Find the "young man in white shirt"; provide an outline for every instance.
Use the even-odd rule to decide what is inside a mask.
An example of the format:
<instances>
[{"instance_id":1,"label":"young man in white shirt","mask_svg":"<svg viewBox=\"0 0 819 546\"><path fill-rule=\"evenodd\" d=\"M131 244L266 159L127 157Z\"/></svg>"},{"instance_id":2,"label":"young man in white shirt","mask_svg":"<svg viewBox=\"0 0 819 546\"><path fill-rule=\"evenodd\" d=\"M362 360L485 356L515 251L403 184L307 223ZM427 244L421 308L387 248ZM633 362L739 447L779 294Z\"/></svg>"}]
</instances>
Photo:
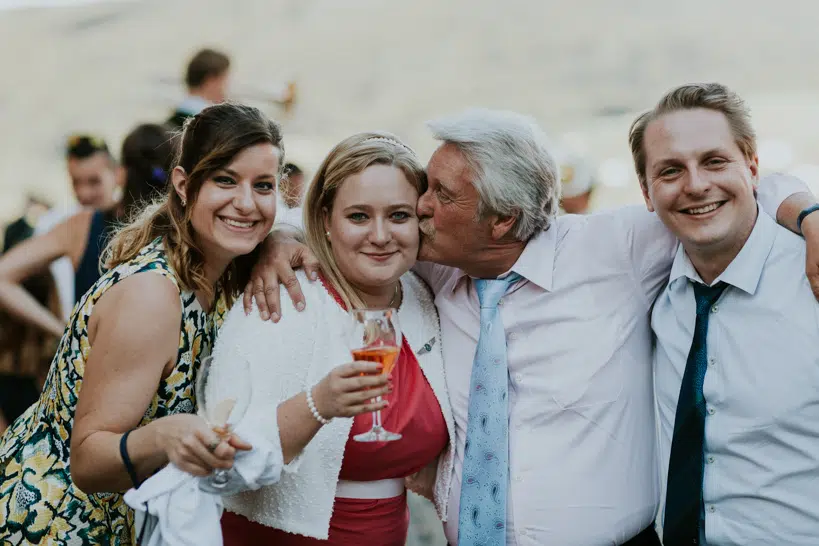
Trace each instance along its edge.
<instances>
[{"instance_id":1,"label":"young man in white shirt","mask_svg":"<svg viewBox=\"0 0 819 546\"><path fill-rule=\"evenodd\" d=\"M661 515L664 545L816 545L819 534L819 368L819 306L801 269L807 258L803 239L776 224L760 207L755 196L758 177L755 137L748 111L740 97L719 83L677 87L662 98L655 108L636 120L629 139L647 205L680 240L668 284L655 302L651 323L657 339L654 358L664 505ZM810 206L800 214L802 231L819 230L818 206Z\"/></svg>"},{"instance_id":2,"label":"young man in white shirt","mask_svg":"<svg viewBox=\"0 0 819 546\"><path fill-rule=\"evenodd\" d=\"M451 545L502 544L537 546L547 544L648 546L660 544L652 525L659 501L649 319L651 305L667 280L678 241L655 216L636 206L587 216L556 216L560 192L558 173L542 133L533 120L513 113L478 110L428 124L441 144L428 163L429 188L417 203L423 237L417 271L433 288L440 317L446 374L456 427L455 466L445 531ZM254 295L264 317L270 307L278 314L279 278L296 302L303 302L290 267L295 262L310 266L309 250L284 236L274 235L260 262L261 271L245 293L246 309ZM787 178L762 184L761 198L774 211L794 192L804 191L804 185ZM505 381L488 385L475 381L473 370L490 371L493 365L506 366ZM477 292L496 280L510 280L503 296L488 302ZM501 329L500 346L486 346L484 335ZM496 433L495 425L502 427L499 436L490 438L491 451L479 432ZM476 395L492 394L492 406L476 404Z\"/></svg>"},{"instance_id":3,"label":"young man in white shirt","mask_svg":"<svg viewBox=\"0 0 819 546\"><path fill-rule=\"evenodd\" d=\"M180 130L187 119L196 115L206 107L226 101L230 77L230 59L226 53L207 48L199 51L193 56L186 67L185 80L187 91L187 96L175 109L166 122L171 129Z\"/></svg>"}]
</instances>

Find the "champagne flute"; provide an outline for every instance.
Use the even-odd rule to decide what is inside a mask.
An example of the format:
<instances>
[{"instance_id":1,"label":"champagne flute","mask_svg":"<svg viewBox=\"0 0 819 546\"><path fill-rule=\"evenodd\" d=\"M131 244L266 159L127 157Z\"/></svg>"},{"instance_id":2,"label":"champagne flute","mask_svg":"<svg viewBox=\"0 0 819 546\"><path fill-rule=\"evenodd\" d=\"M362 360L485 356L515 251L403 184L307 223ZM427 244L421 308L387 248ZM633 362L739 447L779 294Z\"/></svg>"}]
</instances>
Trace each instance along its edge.
<instances>
[{"instance_id":1,"label":"champagne flute","mask_svg":"<svg viewBox=\"0 0 819 546\"><path fill-rule=\"evenodd\" d=\"M249 362L244 358L232 358L227 368L215 368L213 356L209 356L201 360L195 386L195 391L199 415L204 419L221 440L227 440L232 431L247 411L251 397L252 385ZM200 480L199 487L203 491L224 495L234 494L242 490L245 483L232 467L230 470L216 469L208 476Z\"/></svg>"},{"instance_id":2,"label":"champagne flute","mask_svg":"<svg viewBox=\"0 0 819 546\"><path fill-rule=\"evenodd\" d=\"M354 360L378 362L382 365L381 374L390 374L397 361L402 341L402 335L397 320L397 313L396 309L356 309L350 312L352 326L349 336L349 342ZM383 428L381 420L381 410L376 410L373 414L373 426L368 432L356 435L353 439L360 442L383 442L401 439L401 434L391 432ZM382 401L379 395L374 401Z\"/></svg>"}]
</instances>

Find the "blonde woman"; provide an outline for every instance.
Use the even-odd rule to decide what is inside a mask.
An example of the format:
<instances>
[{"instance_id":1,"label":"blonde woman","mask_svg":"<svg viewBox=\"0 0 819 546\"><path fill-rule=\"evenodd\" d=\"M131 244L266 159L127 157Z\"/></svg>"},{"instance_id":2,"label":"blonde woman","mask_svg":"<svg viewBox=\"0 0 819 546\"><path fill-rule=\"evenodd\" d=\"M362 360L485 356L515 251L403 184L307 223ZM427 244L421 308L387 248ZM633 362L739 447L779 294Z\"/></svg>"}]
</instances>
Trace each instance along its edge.
<instances>
[{"instance_id":1,"label":"blonde woman","mask_svg":"<svg viewBox=\"0 0 819 546\"><path fill-rule=\"evenodd\" d=\"M237 356L250 360L254 392L248 416L257 428L281 442L286 467L279 484L227 499L223 525L225 546L258 544L297 545L314 544L404 546L409 522L404 479L422 471L449 477L451 470L452 415L445 390L437 314L430 291L410 270L418 253L419 235L415 206L426 187L426 175L414 152L394 136L386 133L362 133L344 140L331 151L319 169L306 195L304 219L308 244L319 259L323 273L319 283L304 283L308 303L304 313L288 313L277 323L262 320L256 311L246 315L240 303L229 312L215 350L216 373L230 373L228 366ZM390 380L381 375L367 375L378 370L376 363L347 363L351 357L344 338L348 309L396 307L405 342ZM382 407L383 427L404 436L400 441L361 444L350 438L372 426L370 411ZM448 491L448 479L442 479L433 497L443 518ZM389 394L388 401L374 404L369 401L378 394Z\"/></svg>"},{"instance_id":2,"label":"blonde woman","mask_svg":"<svg viewBox=\"0 0 819 546\"><path fill-rule=\"evenodd\" d=\"M280 127L254 108L225 104L205 109L186 124L167 196L116 236L109 247L108 270L79 301L60 344L40 400L21 416L0 440L0 542L13 544L78 545L133 544L133 514L118 493L134 487L169 462L195 475L207 475L212 469L231 467L236 448L250 448L236 438L223 443L194 412L193 378L203 354L209 353L227 299L235 297L250 271L240 257L251 253L270 230L275 216L275 188L284 161Z\"/></svg>"}]
</instances>

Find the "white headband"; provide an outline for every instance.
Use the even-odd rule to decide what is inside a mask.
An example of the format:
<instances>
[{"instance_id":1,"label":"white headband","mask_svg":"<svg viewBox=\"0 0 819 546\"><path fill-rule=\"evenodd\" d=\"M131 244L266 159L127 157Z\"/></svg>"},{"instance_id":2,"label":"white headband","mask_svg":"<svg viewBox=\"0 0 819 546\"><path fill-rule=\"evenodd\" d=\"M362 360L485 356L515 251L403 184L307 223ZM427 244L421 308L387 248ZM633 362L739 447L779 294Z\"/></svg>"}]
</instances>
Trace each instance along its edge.
<instances>
[{"instance_id":1,"label":"white headband","mask_svg":"<svg viewBox=\"0 0 819 546\"><path fill-rule=\"evenodd\" d=\"M395 146L402 148L406 150L410 153L417 158L417 155L414 150L405 144L393 139L386 137L370 137L361 143L376 142L374 141L388 143Z\"/></svg>"}]
</instances>

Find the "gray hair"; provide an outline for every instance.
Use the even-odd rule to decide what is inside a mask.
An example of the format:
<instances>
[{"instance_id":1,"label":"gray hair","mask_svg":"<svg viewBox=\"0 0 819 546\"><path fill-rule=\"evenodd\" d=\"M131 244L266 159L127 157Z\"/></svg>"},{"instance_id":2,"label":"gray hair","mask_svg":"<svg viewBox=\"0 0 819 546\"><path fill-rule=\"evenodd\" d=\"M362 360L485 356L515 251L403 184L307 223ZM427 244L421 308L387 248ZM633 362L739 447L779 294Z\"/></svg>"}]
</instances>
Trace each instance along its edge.
<instances>
[{"instance_id":1,"label":"gray hair","mask_svg":"<svg viewBox=\"0 0 819 546\"><path fill-rule=\"evenodd\" d=\"M519 240L525 241L548 227L558 208L560 197L560 180L556 164L549 150L546 136L533 119L513 112L473 109L458 115L426 122L436 139L455 145L464 155L474 177L473 183L480 197L478 213L481 217L490 214L518 217L511 233Z\"/></svg>"}]
</instances>

